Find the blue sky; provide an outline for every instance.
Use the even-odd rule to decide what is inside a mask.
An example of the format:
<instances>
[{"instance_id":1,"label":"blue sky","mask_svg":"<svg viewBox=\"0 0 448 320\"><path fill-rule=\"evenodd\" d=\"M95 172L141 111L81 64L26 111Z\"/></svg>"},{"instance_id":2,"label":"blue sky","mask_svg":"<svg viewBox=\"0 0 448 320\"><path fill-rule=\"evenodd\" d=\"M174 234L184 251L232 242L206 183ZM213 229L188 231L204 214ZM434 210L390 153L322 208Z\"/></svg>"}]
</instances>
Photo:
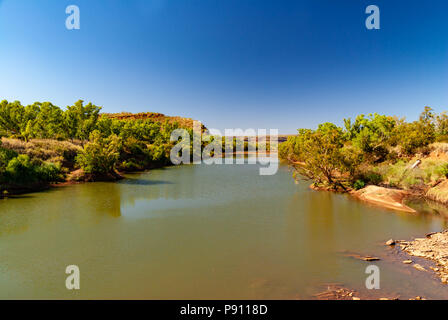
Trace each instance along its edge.
<instances>
[{"instance_id":1,"label":"blue sky","mask_svg":"<svg viewBox=\"0 0 448 320\"><path fill-rule=\"evenodd\" d=\"M281 133L294 133L298 127L315 127L318 123L329 121L342 125L342 118L373 112L403 116L413 121L426 104L438 111L448 110L448 2L444 0L418 1L392 0L292 0L74 0L0 0L0 99L19 100L25 105L36 101L51 101L63 108L81 98L102 106L105 112L129 111L134 112L150 111L196 118L211 128L278 128ZM78 5L81 13L81 29L69 31L65 27L65 8L72 4ZM371 4L378 5L381 13L381 30L365 29L365 8Z\"/></svg>"}]
</instances>

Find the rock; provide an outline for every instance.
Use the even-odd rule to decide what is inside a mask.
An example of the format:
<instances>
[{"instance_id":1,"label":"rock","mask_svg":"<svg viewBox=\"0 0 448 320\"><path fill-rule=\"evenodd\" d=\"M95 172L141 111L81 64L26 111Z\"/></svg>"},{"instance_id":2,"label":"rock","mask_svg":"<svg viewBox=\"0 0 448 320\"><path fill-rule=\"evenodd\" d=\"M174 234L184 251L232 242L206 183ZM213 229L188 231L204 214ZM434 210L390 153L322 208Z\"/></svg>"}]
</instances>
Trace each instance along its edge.
<instances>
[{"instance_id":1,"label":"rock","mask_svg":"<svg viewBox=\"0 0 448 320\"><path fill-rule=\"evenodd\" d=\"M410 260L406 260L402 262L405 264L410 264L414 261Z\"/></svg>"},{"instance_id":2,"label":"rock","mask_svg":"<svg viewBox=\"0 0 448 320\"><path fill-rule=\"evenodd\" d=\"M422 266L418 264L415 264L412 266L416 269L420 271L426 271L426 269Z\"/></svg>"},{"instance_id":3,"label":"rock","mask_svg":"<svg viewBox=\"0 0 448 320\"><path fill-rule=\"evenodd\" d=\"M439 268L431 267L429 268L436 272L440 271L439 270Z\"/></svg>"},{"instance_id":4,"label":"rock","mask_svg":"<svg viewBox=\"0 0 448 320\"><path fill-rule=\"evenodd\" d=\"M405 252L412 256L421 257L431 260L436 264L433 266L423 267L423 266L416 264L412 266L417 270L422 271L434 271L443 283L448 283L448 230L446 230L441 232L428 234L428 237L424 238L418 238L413 241L410 241L408 246L404 248Z\"/></svg>"},{"instance_id":5,"label":"rock","mask_svg":"<svg viewBox=\"0 0 448 320\"><path fill-rule=\"evenodd\" d=\"M417 212L403 203L404 198L409 195L409 192L402 190L393 189L370 185L353 193L352 194L360 199L368 202L374 204L387 208L412 213Z\"/></svg>"},{"instance_id":6,"label":"rock","mask_svg":"<svg viewBox=\"0 0 448 320\"><path fill-rule=\"evenodd\" d=\"M352 297L352 300L362 300L360 298L356 297Z\"/></svg>"},{"instance_id":7,"label":"rock","mask_svg":"<svg viewBox=\"0 0 448 320\"><path fill-rule=\"evenodd\" d=\"M387 241L386 244L386 245L391 246L393 246L397 243L392 239L391 239Z\"/></svg>"}]
</instances>

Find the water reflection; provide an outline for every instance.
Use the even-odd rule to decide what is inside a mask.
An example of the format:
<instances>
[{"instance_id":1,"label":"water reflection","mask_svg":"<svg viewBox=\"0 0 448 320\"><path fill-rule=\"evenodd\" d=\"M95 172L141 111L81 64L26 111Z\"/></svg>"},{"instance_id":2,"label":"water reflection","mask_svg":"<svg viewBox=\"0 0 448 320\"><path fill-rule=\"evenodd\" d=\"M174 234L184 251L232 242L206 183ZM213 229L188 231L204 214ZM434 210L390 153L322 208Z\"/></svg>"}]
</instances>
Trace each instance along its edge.
<instances>
[{"instance_id":1,"label":"water reflection","mask_svg":"<svg viewBox=\"0 0 448 320\"><path fill-rule=\"evenodd\" d=\"M259 176L258 165L190 165L128 175L128 179L113 183L91 183L67 186L17 199L0 200L0 297L25 298L74 298L64 287L66 265L75 263L79 265L83 273L83 285L89 290L80 290L76 298L106 298L237 299L310 297L315 287L325 282L341 282L354 287L364 285L364 262L347 259L337 253L344 250L377 255L384 254L384 241L390 238L407 238L442 229L447 223L436 215L399 213L367 205L344 195L309 190L307 183L295 184L287 167L281 166L276 176ZM397 271L383 264L381 269L387 282L385 286L400 287L404 280ZM424 285L424 280L406 285L407 291L420 290Z\"/></svg>"}]
</instances>

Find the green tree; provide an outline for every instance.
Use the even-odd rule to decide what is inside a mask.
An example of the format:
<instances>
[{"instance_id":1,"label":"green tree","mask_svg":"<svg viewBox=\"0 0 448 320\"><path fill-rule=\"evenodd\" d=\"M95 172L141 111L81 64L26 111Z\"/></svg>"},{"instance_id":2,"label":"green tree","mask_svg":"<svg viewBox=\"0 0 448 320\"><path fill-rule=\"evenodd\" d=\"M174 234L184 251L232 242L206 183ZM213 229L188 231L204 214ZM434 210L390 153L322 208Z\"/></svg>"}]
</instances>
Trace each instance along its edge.
<instances>
[{"instance_id":1,"label":"green tree","mask_svg":"<svg viewBox=\"0 0 448 320\"><path fill-rule=\"evenodd\" d=\"M25 107L23 107L19 101L17 101L10 103L6 100L0 101L0 125L2 129L6 135L11 136L21 137L21 132L23 128L24 124L26 120Z\"/></svg>"},{"instance_id":2,"label":"green tree","mask_svg":"<svg viewBox=\"0 0 448 320\"><path fill-rule=\"evenodd\" d=\"M63 111L58 107L49 102L40 103L38 102L34 104L39 107L39 111L36 117L33 130L33 135L40 138L56 138L56 139L64 137L64 120Z\"/></svg>"},{"instance_id":3,"label":"green tree","mask_svg":"<svg viewBox=\"0 0 448 320\"><path fill-rule=\"evenodd\" d=\"M119 158L119 153L121 146L121 140L116 135L112 135L106 138L105 139L97 129L90 134L90 141L86 144L81 152L77 157L76 160L79 166L87 173L95 173L102 174L113 173Z\"/></svg>"},{"instance_id":4,"label":"green tree","mask_svg":"<svg viewBox=\"0 0 448 320\"><path fill-rule=\"evenodd\" d=\"M64 123L68 137L73 140L75 139L79 139L82 141L86 141L89 137L91 132L96 129L97 122L99 117L99 113L101 108L90 103L84 106L84 100L79 100L72 106L68 106L66 111L64 113Z\"/></svg>"},{"instance_id":5,"label":"green tree","mask_svg":"<svg viewBox=\"0 0 448 320\"><path fill-rule=\"evenodd\" d=\"M411 123L402 122L396 129L396 133L399 145L401 146L402 150L405 154L410 155L414 154L418 151L427 146L435 141L436 137L436 129L435 120L436 118L430 107L425 107L418 120Z\"/></svg>"},{"instance_id":6,"label":"green tree","mask_svg":"<svg viewBox=\"0 0 448 320\"><path fill-rule=\"evenodd\" d=\"M396 121L393 117L376 114L369 114L367 118L363 114L357 116L355 122L352 124L350 119L344 119L345 129L345 135L346 139L352 141L353 145L357 147L368 156L368 160L379 162L384 160L388 153L388 147L394 144L394 129L396 125Z\"/></svg>"},{"instance_id":7,"label":"green tree","mask_svg":"<svg viewBox=\"0 0 448 320\"><path fill-rule=\"evenodd\" d=\"M436 116L435 124L436 126L436 136L438 141L448 141L448 116L446 112L442 112L442 113Z\"/></svg>"},{"instance_id":8,"label":"green tree","mask_svg":"<svg viewBox=\"0 0 448 320\"><path fill-rule=\"evenodd\" d=\"M300 164L296 166L297 171L300 175L312 180L316 183L332 186L342 186L340 172L345 168L343 152L342 151L345 141L342 129L330 123L326 123L319 126L317 130L299 129L298 137L295 142L294 152Z\"/></svg>"}]
</instances>

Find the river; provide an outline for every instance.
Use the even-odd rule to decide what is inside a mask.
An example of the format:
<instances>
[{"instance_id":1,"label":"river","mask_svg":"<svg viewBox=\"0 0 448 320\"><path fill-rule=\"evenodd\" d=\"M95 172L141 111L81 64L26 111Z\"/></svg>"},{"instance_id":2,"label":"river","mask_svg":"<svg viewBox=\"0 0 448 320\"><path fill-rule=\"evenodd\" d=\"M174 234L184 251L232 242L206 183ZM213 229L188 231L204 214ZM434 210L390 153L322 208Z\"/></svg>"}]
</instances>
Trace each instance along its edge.
<instances>
[{"instance_id":1,"label":"river","mask_svg":"<svg viewBox=\"0 0 448 320\"><path fill-rule=\"evenodd\" d=\"M325 283L336 283L374 297L395 295L406 298L418 295L430 298L448 298L448 290L434 276L402 264L395 250L383 245L387 239L407 239L446 228L446 220L433 214L424 213L414 214L396 212L371 206L345 195L309 190L307 182L295 183L287 166L281 165L277 174L272 176L259 176L258 165L235 165L186 165L127 175L126 179L115 183L91 183L71 185L0 201L0 299L288 299L307 299L325 288ZM381 287L378 291L365 289L366 267L374 263L380 268ZM67 290L65 286L67 265L78 265L80 270L81 290ZM341 255L345 250L382 257L378 262L365 262Z\"/></svg>"}]
</instances>

